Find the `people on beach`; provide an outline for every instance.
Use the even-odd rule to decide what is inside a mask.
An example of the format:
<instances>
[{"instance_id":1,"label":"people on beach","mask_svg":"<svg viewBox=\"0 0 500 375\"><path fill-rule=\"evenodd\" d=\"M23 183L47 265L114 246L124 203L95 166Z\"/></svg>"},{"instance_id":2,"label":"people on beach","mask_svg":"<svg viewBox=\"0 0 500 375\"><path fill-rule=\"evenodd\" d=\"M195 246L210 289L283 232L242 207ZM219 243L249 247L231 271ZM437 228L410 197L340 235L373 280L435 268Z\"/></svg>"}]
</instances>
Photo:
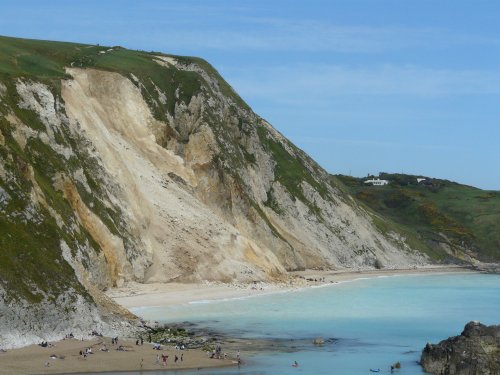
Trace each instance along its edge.
<instances>
[{"instance_id":1,"label":"people on beach","mask_svg":"<svg viewBox=\"0 0 500 375\"><path fill-rule=\"evenodd\" d=\"M179 358L176 354L174 358L174 363L177 363L179 359Z\"/></svg>"},{"instance_id":2,"label":"people on beach","mask_svg":"<svg viewBox=\"0 0 500 375\"><path fill-rule=\"evenodd\" d=\"M222 355L222 349L221 345L218 344L216 347L215 354L217 358L217 359L221 359Z\"/></svg>"},{"instance_id":3,"label":"people on beach","mask_svg":"<svg viewBox=\"0 0 500 375\"><path fill-rule=\"evenodd\" d=\"M161 356L162 358L162 362L164 367L168 366L167 365L167 363L168 355L165 355L163 352Z\"/></svg>"},{"instance_id":4,"label":"people on beach","mask_svg":"<svg viewBox=\"0 0 500 375\"><path fill-rule=\"evenodd\" d=\"M183 362L183 353L181 353L181 357L180 358L181 362Z\"/></svg>"}]
</instances>

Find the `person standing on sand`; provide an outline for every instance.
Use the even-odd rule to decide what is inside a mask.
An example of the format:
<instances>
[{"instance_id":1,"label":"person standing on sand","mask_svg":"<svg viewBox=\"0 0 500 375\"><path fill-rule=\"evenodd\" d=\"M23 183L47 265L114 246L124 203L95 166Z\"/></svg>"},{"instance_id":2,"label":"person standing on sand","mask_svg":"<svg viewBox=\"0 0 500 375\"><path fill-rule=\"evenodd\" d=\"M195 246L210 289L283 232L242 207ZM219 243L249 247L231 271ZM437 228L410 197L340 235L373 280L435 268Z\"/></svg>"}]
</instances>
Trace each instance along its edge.
<instances>
[{"instance_id":1,"label":"person standing on sand","mask_svg":"<svg viewBox=\"0 0 500 375\"><path fill-rule=\"evenodd\" d=\"M165 355L163 352L162 356L162 360L164 368L165 366L166 368L167 364L168 355Z\"/></svg>"},{"instance_id":2,"label":"person standing on sand","mask_svg":"<svg viewBox=\"0 0 500 375\"><path fill-rule=\"evenodd\" d=\"M183 353L182 352L180 359L182 363L183 361Z\"/></svg>"}]
</instances>

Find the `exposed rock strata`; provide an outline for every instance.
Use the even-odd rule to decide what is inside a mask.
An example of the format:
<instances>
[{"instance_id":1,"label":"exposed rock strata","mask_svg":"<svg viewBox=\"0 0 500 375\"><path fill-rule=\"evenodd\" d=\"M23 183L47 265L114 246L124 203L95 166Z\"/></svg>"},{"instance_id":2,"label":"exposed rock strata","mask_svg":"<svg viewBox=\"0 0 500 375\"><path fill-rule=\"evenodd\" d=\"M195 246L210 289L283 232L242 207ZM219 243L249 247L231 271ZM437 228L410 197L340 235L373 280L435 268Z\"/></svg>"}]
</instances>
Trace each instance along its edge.
<instances>
[{"instance_id":1,"label":"exposed rock strata","mask_svg":"<svg viewBox=\"0 0 500 375\"><path fill-rule=\"evenodd\" d=\"M1 331L0 345L16 345L63 336L71 326L80 327L82 332L94 328L108 332L119 327L124 318L134 319L104 297L103 290L131 281L142 283L180 281L271 281L285 279L287 271L305 268L329 269L336 268L408 267L427 263L427 258L406 243L403 237L379 232L368 214L331 182L328 173L250 109L209 65L200 60L150 55L137 52L134 58L143 58L140 66L130 62L125 71L119 61L103 68L69 68L57 81L35 76L1 76L0 93L0 226L8 235L0 237L2 261L7 264L0 275L0 327L11 327ZM16 335L24 337L22 342L11 342ZM68 55L82 53L79 46Z\"/></svg>"},{"instance_id":2,"label":"exposed rock strata","mask_svg":"<svg viewBox=\"0 0 500 375\"><path fill-rule=\"evenodd\" d=\"M496 375L500 374L500 325L486 326L478 322L468 322L460 336L451 337L436 344L432 344L428 343L422 352L421 363L426 372L438 375Z\"/></svg>"}]
</instances>

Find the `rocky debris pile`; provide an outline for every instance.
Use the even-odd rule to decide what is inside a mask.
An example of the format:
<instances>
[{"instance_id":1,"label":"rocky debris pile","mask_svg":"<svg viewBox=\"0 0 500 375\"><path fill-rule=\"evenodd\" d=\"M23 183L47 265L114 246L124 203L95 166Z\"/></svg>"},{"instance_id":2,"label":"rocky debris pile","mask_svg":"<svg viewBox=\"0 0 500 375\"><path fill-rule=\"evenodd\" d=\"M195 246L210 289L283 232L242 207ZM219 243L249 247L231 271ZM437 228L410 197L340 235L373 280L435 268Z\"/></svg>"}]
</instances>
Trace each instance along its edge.
<instances>
[{"instance_id":1,"label":"rocky debris pile","mask_svg":"<svg viewBox=\"0 0 500 375\"><path fill-rule=\"evenodd\" d=\"M438 375L500 375L500 325L487 326L477 322L468 322L460 336L451 337L442 341L438 344L432 344L428 343L422 352L421 361L423 368L426 372Z\"/></svg>"}]
</instances>

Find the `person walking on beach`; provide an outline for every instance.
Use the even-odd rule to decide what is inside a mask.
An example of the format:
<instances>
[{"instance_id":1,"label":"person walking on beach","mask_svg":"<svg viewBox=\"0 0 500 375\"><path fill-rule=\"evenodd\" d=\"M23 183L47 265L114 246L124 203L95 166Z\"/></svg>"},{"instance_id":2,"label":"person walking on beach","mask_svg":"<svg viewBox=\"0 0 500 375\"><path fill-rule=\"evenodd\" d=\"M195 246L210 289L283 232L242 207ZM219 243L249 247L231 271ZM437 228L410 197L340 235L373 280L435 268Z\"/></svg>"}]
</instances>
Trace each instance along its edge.
<instances>
[{"instance_id":1,"label":"person walking on beach","mask_svg":"<svg viewBox=\"0 0 500 375\"><path fill-rule=\"evenodd\" d=\"M163 352L162 354L162 358L163 366L166 367L167 365L167 363L168 355L165 355Z\"/></svg>"}]
</instances>

